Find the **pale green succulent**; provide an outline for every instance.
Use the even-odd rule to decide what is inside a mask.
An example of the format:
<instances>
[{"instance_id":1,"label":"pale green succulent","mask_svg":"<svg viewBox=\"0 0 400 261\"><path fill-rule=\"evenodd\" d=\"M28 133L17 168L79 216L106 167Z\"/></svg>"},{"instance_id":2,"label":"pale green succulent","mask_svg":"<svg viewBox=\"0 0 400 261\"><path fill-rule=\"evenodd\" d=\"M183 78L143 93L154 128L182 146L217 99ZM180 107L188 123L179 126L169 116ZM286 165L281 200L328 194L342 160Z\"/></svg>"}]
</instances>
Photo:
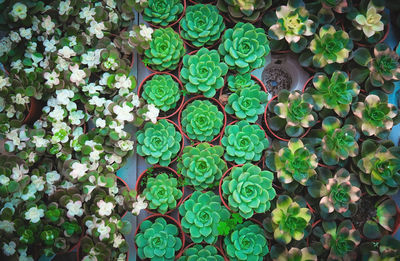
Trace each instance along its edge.
<instances>
[{"instance_id":1,"label":"pale green succulent","mask_svg":"<svg viewBox=\"0 0 400 261\"><path fill-rule=\"evenodd\" d=\"M242 89L249 88L255 85L256 83L251 77L251 73L246 73L244 74L235 74L229 75L227 79L228 89L232 92L236 92Z\"/></svg>"},{"instance_id":2,"label":"pale green succulent","mask_svg":"<svg viewBox=\"0 0 400 261\"><path fill-rule=\"evenodd\" d=\"M218 252L217 248L211 245L207 245L205 246L198 244L196 244L191 247L187 249L183 252L182 256L177 259L177 261L224 261L224 259L222 255Z\"/></svg>"},{"instance_id":3,"label":"pale green succulent","mask_svg":"<svg viewBox=\"0 0 400 261\"><path fill-rule=\"evenodd\" d=\"M377 12L379 11L377 7L373 5L371 0L370 5L369 5L365 14L361 13L360 13L355 17L353 21L353 25L359 30L362 30L364 34L367 38L371 37L377 33L378 32L380 32L384 30L384 24L381 19L382 19L382 15Z\"/></svg>"},{"instance_id":4,"label":"pale green succulent","mask_svg":"<svg viewBox=\"0 0 400 261\"><path fill-rule=\"evenodd\" d=\"M147 0L148 4L146 8L144 8L143 13L143 19L147 22L149 22L155 25L163 26L167 26L171 23L177 21L180 15L184 11L184 7L181 0Z\"/></svg>"}]
</instances>

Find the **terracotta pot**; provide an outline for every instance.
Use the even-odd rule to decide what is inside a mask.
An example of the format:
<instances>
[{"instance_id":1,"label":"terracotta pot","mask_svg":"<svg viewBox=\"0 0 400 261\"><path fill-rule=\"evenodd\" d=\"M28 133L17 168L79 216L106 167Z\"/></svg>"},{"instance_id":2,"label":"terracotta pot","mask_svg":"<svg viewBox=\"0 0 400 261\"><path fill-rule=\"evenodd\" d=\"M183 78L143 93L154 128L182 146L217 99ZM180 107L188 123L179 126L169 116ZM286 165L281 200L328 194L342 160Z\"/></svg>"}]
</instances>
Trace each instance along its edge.
<instances>
[{"instance_id":1,"label":"terracotta pot","mask_svg":"<svg viewBox=\"0 0 400 261\"><path fill-rule=\"evenodd\" d=\"M305 83L303 86L302 91L304 93L306 89L307 86L310 82L311 81L314 79L314 76L311 76Z\"/></svg>"},{"instance_id":2,"label":"terracotta pot","mask_svg":"<svg viewBox=\"0 0 400 261\"><path fill-rule=\"evenodd\" d=\"M183 1L183 10L179 18L174 22L166 26L164 26L156 25L146 21L144 21L152 27L155 28L166 28L171 27L177 24L184 16L186 12L186 0L181 0L182 3Z\"/></svg>"},{"instance_id":3,"label":"terracotta pot","mask_svg":"<svg viewBox=\"0 0 400 261\"><path fill-rule=\"evenodd\" d=\"M145 187L142 187L140 183L141 183L142 179L146 176L149 169L147 169L141 173L136 182L135 189L139 195L143 192L144 188ZM156 170L164 169L168 172L172 173L177 179L181 178L181 175L179 174L173 169L169 167L166 167L158 165L155 165L152 167L154 172L154 170ZM182 196L180 200L177 203L176 207L173 209L171 209L164 214L165 215L167 215L180 206L183 200L185 191L183 185L181 189L182 193ZM153 211L147 208L144 210L152 214L158 214L157 212L153 212Z\"/></svg>"},{"instance_id":4,"label":"terracotta pot","mask_svg":"<svg viewBox=\"0 0 400 261\"><path fill-rule=\"evenodd\" d=\"M227 202L225 200L223 196L222 189L222 184L225 177L230 174L230 173L234 167L240 167L244 165L242 164L240 165L236 165L231 167L225 172L220 180L218 189L220 198L223 204L230 212L234 212L229 206Z\"/></svg>"},{"instance_id":5,"label":"terracotta pot","mask_svg":"<svg viewBox=\"0 0 400 261\"><path fill-rule=\"evenodd\" d=\"M179 112L178 117L178 121L179 127L184 136L191 141L196 141L189 138L185 132L183 130L181 120L183 110L185 109L188 104L195 100L208 100L219 107L224 116L224 122L218 135L217 135L210 141L205 141L210 143L216 141L221 136L226 125L227 119L226 114L224 108L220 102L217 99L213 98L207 98L202 95L198 95L198 96L193 97L187 101L185 103L182 108Z\"/></svg>"},{"instance_id":6,"label":"terracotta pot","mask_svg":"<svg viewBox=\"0 0 400 261\"><path fill-rule=\"evenodd\" d=\"M176 259L179 259L183 254L186 250L194 246L194 245L198 245L199 244L191 243L185 247L179 254L179 255L176 256ZM221 248L215 245L211 245L214 246L217 250L218 252L223 258L224 256L224 260L226 260L228 259L225 259L225 256ZM200 243L203 247L208 245L210 244L204 243Z\"/></svg>"},{"instance_id":7,"label":"terracotta pot","mask_svg":"<svg viewBox=\"0 0 400 261\"><path fill-rule=\"evenodd\" d=\"M80 242L79 242L76 249L77 249L76 254L77 259L78 261L81 260L80 255L81 257L81 253ZM126 261L129 261L129 249L128 252L126 254ZM124 238L126 237L124 236L123 236ZM135 246L136 248L136 245Z\"/></svg>"},{"instance_id":8,"label":"terracotta pot","mask_svg":"<svg viewBox=\"0 0 400 261\"><path fill-rule=\"evenodd\" d=\"M179 88L182 92L184 89L182 82L174 75L170 73L166 72L155 72L157 73L153 73L146 77L140 84L138 88L138 97L140 98L142 94L144 84L154 76L157 75L169 75L179 84ZM179 104L179 107L177 108L169 109L170 113L164 112L168 115L161 117L157 117L157 119L167 119L173 116L179 111L180 111L184 103L184 97L181 93L180 103L178 100L177 105Z\"/></svg>"}]
</instances>

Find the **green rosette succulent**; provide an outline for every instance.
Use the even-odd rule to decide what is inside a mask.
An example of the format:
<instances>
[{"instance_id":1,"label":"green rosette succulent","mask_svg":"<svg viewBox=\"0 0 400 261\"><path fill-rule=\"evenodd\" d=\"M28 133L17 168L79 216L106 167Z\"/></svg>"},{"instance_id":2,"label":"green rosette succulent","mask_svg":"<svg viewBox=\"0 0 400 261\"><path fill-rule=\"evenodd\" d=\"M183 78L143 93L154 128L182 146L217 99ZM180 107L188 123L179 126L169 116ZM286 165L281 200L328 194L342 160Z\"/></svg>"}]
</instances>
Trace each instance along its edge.
<instances>
[{"instance_id":1,"label":"green rosette succulent","mask_svg":"<svg viewBox=\"0 0 400 261\"><path fill-rule=\"evenodd\" d=\"M181 0L148 0L148 4L146 8L145 7L142 13L144 21L148 22L155 25L163 26L167 26L172 23L178 20L179 16L183 11L184 7Z\"/></svg>"},{"instance_id":2,"label":"green rosette succulent","mask_svg":"<svg viewBox=\"0 0 400 261\"><path fill-rule=\"evenodd\" d=\"M356 176L345 169L341 168L332 176L330 171L326 170L321 170L318 174L319 179L313 180L308 189L310 196L321 199L319 204L322 217L332 217L332 214L337 213L346 218L354 215L357 211L357 205L359 202L361 194L360 184Z\"/></svg>"},{"instance_id":3,"label":"green rosette succulent","mask_svg":"<svg viewBox=\"0 0 400 261\"><path fill-rule=\"evenodd\" d=\"M196 146L188 146L184 148L181 160L178 161L178 169L184 178L186 185L193 186L195 190L203 190L212 189L218 186L220 179L227 169L227 164L222 158L225 150L220 146L212 146L207 143L201 143Z\"/></svg>"},{"instance_id":4,"label":"green rosette succulent","mask_svg":"<svg viewBox=\"0 0 400 261\"><path fill-rule=\"evenodd\" d=\"M393 104L389 104L387 96L386 94L375 93L377 94L371 94L366 97L364 102L360 102L352 104L352 108L354 115L358 118L357 125L364 135L369 136L375 136L379 138L383 139L387 138L394 124L394 119L397 121L396 117L398 112L397 108Z\"/></svg>"},{"instance_id":5,"label":"green rosette succulent","mask_svg":"<svg viewBox=\"0 0 400 261\"><path fill-rule=\"evenodd\" d=\"M269 171L262 171L258 166L248 163L247 163L240 167L233 167L229 175L226 176L223 180L222 187L223 197L228 199L228 205L233 211L238 212L242 217L247 219L252 217L256 213L264 213L270 209L271 201L275 198L276 194L275 190L272 186L272 184L274 177L273 173Z\"/></svg>"},{"instance_id":6,"label":"green rosette succulent","mask_svg":"<svg viewBox=\"0 0 400 261\"><path fill-rule=\"evenodd\" d=\"M177 226L173 224L168 224L166 220L162 217L157 217L154 222L149 220L145 220L140 226L138 234L135 237L135 242L138 248L137 249L138 256L143 260L148 259L154 260L173 261L175 258L175 256L182 247L182 242L179 236L179 230Z\"/></svg>"},{"instance_id":7,"label":"green rosette succulent","mask_svg":"<svg viewBox=\"0 0 400 261\"><path fill-rule=\"evenodd\" d=\"M311 228L311 217L312 219L311 211L307 208L304 200L300 198L294 200L290 197L286 195L280 195L277 200L277 205L275 209L271 212L271 216L264 219L263 223L265 228L269 233L273 234L273 238L279 243L285 245L290 243L293 239L298 241L306 237L305 236Z\"/></svg>"},{"instance_id":8,"label":"green rosette succulent","mask_svg":"<svg viewBox=\"0 0 400 261\"><path fill-rule=\"evenodd\" d=\"M288 250L286 246L278 245L279 244L271 246L270 256L272 260L283 261L317 261L318 259L317 255L312 247L306 247L302 248L292 247Z\"/></svg>"},{"instance_id":9,"label":"green rosette succulent","mask_svg":"<svg viewBox=\"0 0 400 261\"><path fill-rule=\"evenodd\" d=\"M272 4L272 0L218 0L217 5L218 9L223 13L227 14L232 22L237 23L241 21L247 21L253 23L259 19L263 12L267 10Z\"/></svg>"},{"instance_id":10,"label":"green rosette succulent","mask_svg":"<svg viewBox=\"0 0 400 261\"><path fill-rule=\"evenodd\" d=\"M241 224L237 224L233 230L228 236L224 237L224 246L227 256L231 261L248 260L262 261L269 251L268 247L268 243L263 230L260 225L256 224L251 221L246 221Z\"/></svg>"},{"instance_id":11,"label":"green rosette succulent","mask_svg":"<svg viewBox=\"0 0 400 261\"><path fill-rule=\"evenodd\" d=\"M237 164L243 164L249 162L256 161L260 161L263 151L269 146L269 142L265 135L265 132L257 125L253 125L246 121L240 121L234 124L226 126L224 134L221 140L221 145L225 148L225 152L224 156L227 161L231 161Z\"/></svg>"},{"instance_id":12,"label":"green rosette succulent","mask_svg":"<svg viewBox=\"0 0 400 261\"><path fill-rule=\"evenodd\" d=\"M221 203L219 196L210 191L203 193L199 191L195 191L179 208L179 213L181 216L181 224L184 232L189 234L194 243L200 243L204 241L209 244L213 244L217 241L219 233L218 228L218 223L227 221L230 217L230 213Z\"/></svg>"},{"instance_id":13,"label":"green rosette succulent","mask_svg":"<svg viewBox=\"0 0 400 261\"><path fill-rule=\"evenodd\" d=\"M211 245L208 245L204 246L195 244L191 247L187 249L183 252L182 256L177 259L177 261L224 261L224 258L218 252L217 248Z\"/></svg>"},{"instance_id":14,"label":"green rosette succulent","mask_svg":"<svg viewBox=\"0 0 400 261\"><path fill-rule=\"evenodd\" d=\"M385 261L394 261L400 259L400 241L391 235L386 235L381 238L378 245L375 241L366 242L362 243L359 248L362 256L362 260Z\"/></svg>"},{"instance_id":15,"label":"green rosette succulent","mask_svg":"<svg viewBox=\"0 0 400 261\"><path fill-rule=\"evenodd\" d=\"M186 107L182 112L182 117L181 122L183 131L187 134L189 138L193 140L204 141L211 141L219 134L224 123L224 117L223 113L219 111L217 106L213 104L208 100L196 100L187 105Z\"/></svg>"},{"instance_id":16,"label":"green rosette succulent","mask_svg":"<svg viewBox=\"0 0 400 261\"><path fill-rule=\"evenodd\" d=\"M251 73L247 73L243 74L237 74L229 75L227 79L228 89L232 92L236 92L243 89L252 87L252 86L256 85L256 83L251 77Z\"/></svg>"},{"instance_id":17,"label":"green rosette succulent","mask_svg":"<svg viewBox=\"0 0 400 261\"><path fill-rule=\"evenodd\" d=\"M268 123L270 127L273 131L280 131L284 129L286 134L290 137L298 137L304 134L305 128L309 128L315 125L318 119L318 115L313 110L314 105L314 101L311 95L307 93L302 93L299 91L294 91L290 92L287 90L281 90L278 95L277 102L271 104L273 111L276 115L268 119Z\"/></svg>"},{"instance_id":18,"label":"green rosette succulent","mask_svg":"<svg viewBox=\"0 0 400 261\"><path fill-rule=\"evenodd\" d=\"M355 37L352 37L356 40L361 40L364 35L369 43L375 43L380 40L384 33L384 26L385 28L384 20L385 20L381 14L385 7L386 6L375 6L371 0L366 8L360 7L360 9L350 15L352 19L352 23L358 32L357 33L353 33Z\"/></svg>"},{"instance_id":19,"label":"green rosette succulent","mask_svg":"<svg viewBox=\"0 0 400 261\"><path fill-rule=\"evenodd\" d=\"M182 62L183 66L180 72L180 78L186 90L190 93L200 93L209 98L213 97L216 93L216 90L222 88L224 85L224 77L228 71L228 67L225 63L220 61L220 56L216 50L209 50L206 48L201 48L199 51L192 55L185 55Z\"/></svg>"},{"instance_id":20,"label":"green rosette succulent","mask_svg":"<svg viewBox=\"0 0 400 261\"><path fill-rule=\"evenodd\" d=\"M178 34L173 29L169 28L160 28L155 30L152 36L152 39L150 43L150 48L145 50L143 62L154 70L158 71L175 70L177 67L180 60L184 55L186 51L183 41Z\"/></svg>"},{"instance_id":21,"label":"green rosette succulent","mask_svg":"<svg viewBox=\"0 0 400 261\"><path fill-rule=\"evenodd\" d=\"M255 26L249 23L244 23L240 22L235 25L234 28L227 29L223 35L221 44L219 46L218 50L225 62L229 67L230 70L234 70L241 74L244 74L265 66L265 58L270 52L269 42L265 33L264 29L255 27Z\"/></svg>"},{"instance_id":22,"label":"green rosette succulent","mask_svg":"<svg viewBox=\"0 0 400 261\"><path fill-rule=\"evenodd\" d=\"M181 97L181 93L179 87L179 83L174 80L170 75L166 74L158 74L160 75L155 75L143 85L143 91L142 96L147 104L153 104L162 111L166 112L170 110L175 108L177 104Z\"/></svg>"},{"instance_id":23,"label":"green rosette succulent","mask_svg":"<svg viewBox=\"0 0 400 261\"><path fill-rule=\"evenodd\" d=\"M185 16L181 19L180 23L181 29L180 33L182 38L190 42L193 46L197 47L210 46L216 43L220 38L222 33L225 29L225 25L222 16L218 13L218 9L213 5L196 4L196 5L189 6L187 7Z\"/></svg>"},{"instance_id":24,"label":"green rosette succulent","mask_svg":"<svg viewBox=\"0 0 400 261\"><path fill-rule=\"evenodd\" d=\"M392 142L379 143L373 140L368 139L362 143L360 159L356 162L357 166L361 171L359 173L360 180L365 186L367 192L371 195L396 195L400 187L400 154L399 147L395 146Z\"/></svg>"},{"instance_id":25,"label":"green rosette succulent","mask_svg":"<svg viewBox=\"0 0 400 261\"><path fill-rule=\"evenodd\" d=\"M157 210L159 213L164 214L168 211L175 208L179 200L183 195L182 191L178 187L178 181L175 177L170 177L165 173L161 173L154 177L150 177L147 179L146 186L142 193L148 202L148 209Z\"/></svg>"},{"instance_id":26,"label":"green rosette succulent","mask_svg":"<svg viewBox=\"0 0 400 261\"><path fill-rule=\"evenodd\" d=\"M251 123L255 123L260 115L264 113L266 104L268 100L268 94L260 89L262 88L257 84L256 84L248 88L244 88L230 95L228 99L228 103L225 107L225 111L229 114L235 115L238 119L242 120L246 120Z\"/></svg>"},{"instance_id":27,"label":"green rosette succulent","mask_svg":"<svg viewBox=\"0 0 400 261\"><path fill-rule=\"evenodd\" d=\"M137 153L141 156L145 157L146 162L149 164L159 164L163 166L168 166L173 158L177 156L181 146L182 135L176 130L174 125L166 120L162 119L155 124L147 122L142 130L140 130L136 133L137 143Z\"/></svg>"},{"instance_id":28,"label":"green rosette succulent","mask_svg":"<svg viewBox=\"0 0 400 261\"><path fill-rule=\"evenodd\" d=\"M347 116L347 115L350 110L350 105L352 104L353 98L357 97L360 91L360 86L354 81L349 80L349 76L345 72L339 71L335 71L330 78L324 73L318 73L314 75L313 82L314 88L309 89L308 91L312 96L315 102L314 107L315 110L319 111L324 108L332 110L339 116L343 118Z\"/></svg>"}]
</instances>

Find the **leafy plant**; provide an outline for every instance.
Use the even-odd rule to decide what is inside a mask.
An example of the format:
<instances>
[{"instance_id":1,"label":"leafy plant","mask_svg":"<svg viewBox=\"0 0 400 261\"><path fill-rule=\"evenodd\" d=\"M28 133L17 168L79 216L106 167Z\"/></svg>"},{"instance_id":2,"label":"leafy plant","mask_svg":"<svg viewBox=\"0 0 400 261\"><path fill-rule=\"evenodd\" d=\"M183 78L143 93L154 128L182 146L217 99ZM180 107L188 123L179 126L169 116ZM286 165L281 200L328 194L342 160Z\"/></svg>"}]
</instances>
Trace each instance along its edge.
<instances>
[{"instance_id":1,"label":"leafy plant","mask_svg":"<svg viewBox=\"0 0 400 261\"><path fill-rule=\"evenodd\" d=\"M217 248L211 245L201 246L203 245L201 245L196 244L191 247L187 249L183 252L182 256L177 259L177 261L184 261L197 260L218 261L222 261L225 259L218 252Z\"/></svg>"},{"instance_id":2,"label":"leafy plant","mask_svg":"<svg viewBox=\"0 0 400 261\"><path fill-rule=\"evenodd\" d=\"M247 73L243 74L235 74L229 75L227 79L228 89L232 92L236 92L240 90L254 86L256 83L251 77L251 73Z\"/></svg>"},{"instance_id":3,"label":"leafy plant","mask_svg":"<svg viewBox=\"0 0 400 261\"><path fill-rule=\"evenodd\" d=\"M302 247L304 248L291 247L290 246L289 251L286 246L284 246L276 244L271 247L270 255L273 260L284 261L282 260L293 261L317 261L318 259L313 248L311 247Z\"/></svg>"},{"instance_id":4,"label":"leafy plant","mask_svg":"<svg viewBox=\"0 0 400 261\"><path fill-rule=\"evenodd\" d=\"M162 26L166 26L175 21L178 20L179 16L183 11L184 7L181 0L172 0L174 1L166 0L148 0L148 5L144 8L143 13L143 19L147 22L157 25Z\"/></svg>"},{"instance_id":5,"label":"leafy plant","mask_svg":"<svg viewBox=\"0 0 400 261\"><path fill-rule=\"evenodd\" d=\"M380 32L384 31L384 24L382 21L382 15L378 13L380 12L378 11L383 11L384 7L385 6L379 7L375 6L373 2L374 1L370 1L366 10L360 10L353 20L353 24L356 28L364 33L365 37L369 38Z\"/></svg>"},{"instance_id":6,"label":"leafy plant","mask_svg":"<svg viewBox=\"0 0 400 261\"><path fill-rule=\"evenodd\" d=\"M114 38L113 42L121 51L123 53L127 55L131 55L135 49L139 54L143 55L144 51L150 48L150 44L152 37L153 29L149 27L144 24L138 25L133 25L131 29L127 31L121 31L118 36Z\"/></svg>"},{"instance_id":7,"label":"leafy plant","mask_svg":"<svg viewBox=\"0 0 400 261\"><path fill-rule=\"evenodd\" d=\"M231 218L228 219L228 220L220 222L218 225L218 230L220 235L224 236L228 236L232 230L236 227L237 224L239 224L243 223L243 219L240 214L236 213L232 213Z\"/></svg>"},{"instance_id":8,"label":"leafy plant","mask_svg":"<svg viewBox=\"0 0 400 261\"><path fill-rule=\"evenodd\" d=\"M360 245L360 250L363 259L368 260L395 260L400 258L400 241L393 236L389 235L385 235L379 242L378 245L375 241L369 242L365 242Z\"/></svg>"},{"instance_id":9,"label":"leafy plant","mask_svg":"<svg viewBox=\"0 0 400 261\"><path fill-rule=\"evenodd\" d=\"M217 0L217 6L220 11L228 15L230 19L235 23L237 23L240 21L247 21L253 23L257 21L264 11L268 9L271 6L272 2L271 0Z\"/></svg>"}]
</instances>

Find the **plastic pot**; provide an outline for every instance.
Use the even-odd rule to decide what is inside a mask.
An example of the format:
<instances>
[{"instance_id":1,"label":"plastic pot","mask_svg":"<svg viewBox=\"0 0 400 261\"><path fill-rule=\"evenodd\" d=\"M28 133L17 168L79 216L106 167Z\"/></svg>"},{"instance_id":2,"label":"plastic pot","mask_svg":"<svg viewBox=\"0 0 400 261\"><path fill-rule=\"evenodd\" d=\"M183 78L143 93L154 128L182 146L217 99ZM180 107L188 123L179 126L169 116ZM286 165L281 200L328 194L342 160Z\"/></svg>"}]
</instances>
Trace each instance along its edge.
<instances>
[{"instance_id":1,"label":"plastic pot","mask_svg":"<svg viewBox=\"0 0 400 261\"><path fill-rule=\"evenodd\" d=\"M186 13L186 0L181 0L181 1L183 4L183 10L180 16L177 20L170 24L166 26L162 26L153 24L149 22L145 21L147 24L154 28L166 28L171 27L175 25L183 18Z\"/></svg>"}]
</instances>

